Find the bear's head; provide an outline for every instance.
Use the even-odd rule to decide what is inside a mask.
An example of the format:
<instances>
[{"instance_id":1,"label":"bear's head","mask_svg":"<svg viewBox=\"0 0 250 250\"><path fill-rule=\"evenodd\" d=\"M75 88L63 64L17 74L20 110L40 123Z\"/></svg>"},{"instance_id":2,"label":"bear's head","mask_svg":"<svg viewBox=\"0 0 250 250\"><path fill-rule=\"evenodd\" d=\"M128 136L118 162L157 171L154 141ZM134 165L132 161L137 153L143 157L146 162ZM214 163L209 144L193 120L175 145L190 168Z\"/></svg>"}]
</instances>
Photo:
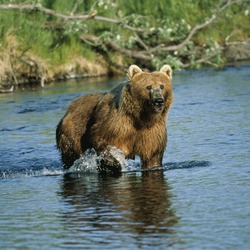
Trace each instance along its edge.
<instances>
[{"instance_id":1,"label":"bear's head","mask_svg":"<svg viewBox=\"0 0 250 250\"><path fill-rule=\"evenodd\" d=\"M130 65L127 75L129 79L129 83L131 91L131 95L139 100L143 103L145 109L150 109L157 113L161 113L164 111L168 111L173 100L173 95L171 79L172 81L172 70L169 65L165 65L158 71L150 73L142 71L139 67L135 65Z\"/></svg>"}]
</instances>

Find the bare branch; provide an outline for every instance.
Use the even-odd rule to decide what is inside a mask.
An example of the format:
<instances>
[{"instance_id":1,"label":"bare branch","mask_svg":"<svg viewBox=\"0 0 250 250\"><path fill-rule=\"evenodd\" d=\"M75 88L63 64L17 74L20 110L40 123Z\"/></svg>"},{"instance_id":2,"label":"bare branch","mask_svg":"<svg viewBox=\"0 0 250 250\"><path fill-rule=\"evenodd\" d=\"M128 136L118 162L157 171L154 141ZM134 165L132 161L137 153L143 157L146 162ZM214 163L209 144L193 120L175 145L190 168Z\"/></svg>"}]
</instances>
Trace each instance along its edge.
<instances>
[{"instance_id":1,"label":"bare branch","mask_svg":"<svg viewBox=\"0 0 250 250\"><path fill-rule=\"evenodd\" d=\"M244 2L250 2L250 0L239 0L231 1L233 0L228 0L225 4L216 11L208 20L201 24L199 24L193 27L190 32L184 40L179 44L171 46L163 47L163 45L161 45L151 49L150 52L153 53L158 50L165 51L165 52L170 51L175 51L179 50L184 47L199 30L203 29L212 23L218 17L220 13L230 6L234 4L236 4Z\"/></svg>"},{"instance_id":2,"label":"bare branch","mask_svg":"<svg viewBox=\"0 0 250 250\"><path fill-rule=\"evenodd\" d=\"M136 39L141 46L147 51L149 51L149 48L148 47L142 40L136 32L133 32L133 33L136 38Z\"/></svg>"},{"instance_id":3,"label":"bare branch","mask_svg":"<svg viewBox=\"0 0 250 250\"><path fill-rule=\"evenodd\" d=\"M105 46L114 51L124 54L129 57L143 60L148 61L152 59L152 56L148 55L147 52L143 51L137 51L129 49L126 49L120 46L116 43L110 39L109 39L104 42ZM93 47L93 44L101 44L101 42L99 38L97 36L84 34L85 35L81 35L81 39L88 44L92 45Z\"/></svg>"},{"instance_id":4,"label":"bare branch","mask_svg":"<svg viewBox=\"0 0 250 250\"><path fill-rule=\"evenodd\" d=\"M183 62L182 64L182 68L188 68L196 64L202 64L202 63L211 65L215 67L218 67L218 65L210 61L210 59L214 58L218 53L219 52L215 52L210 55L199 59L189 63L184 64Z\"/></svg>"},{"instance_id":5,"label":"bare branch","mask_svg":"<svg viewBox=\"0 0 250 250\"><path fill-rule=\"evenodd\" d=\"M70 14L71 16L74 15L75 12L78 6L78 1L76 0L74 1L74 5L72 10Z\"/></svg>"},{"instance_id":6,"label":"bare branch","mask_svg":"<svg viewBox=\"0 0 250 250\"><path fill-rule=\"evenodd\" d=\"M194 35L214 22L223 11L229 7L235 4L250 2L250 0L225 0L222 6L218 6L218 8L205 22L198 24L194 26L183 40L178 44L169 46L166 44L158 44L154 47L150 47L141 37L141 32L145 32L146 29L137 28L126 24L126 17L122 19L99 16L94 8L97 2L94 3L90 10L88 14L84 13L75 13L77 9L78 5L78 1L74 0L74 5L72 11L68 14L57 12L53 10L39 5L25 4L0 4L0 9L4 9L6 10L10 9L22 11L30 11L43 13L43 14L59 18L65 21L76 20L83 22L90 20L94 20L100 22L104 22L115 25L120 26L132 32L136 39L140 45L140 50L132 49L128 49L121 46L111 39L102 40L96 36L90 35L85 34L80 36L80 39L89 45L95 47L99 47L103 46L109 49L123 54L127 56L135 59L142 60L149 62L155 57L160 56L162 52L171 52L180 50L187 45ZM202 56L198 55L195 62L181 65L185 68L190 66L194 63L213 63L209 60L214 56L199 58Z\"/></svg>"},{"instance_id":7,"label":"bare branch","mask_svg":"<svg viewBox=\"0 0 250 250\"><path fill-rule=\"evenodd\" d=\"M96 11L92 11L94 12L90 14L73 14L72 16L72 12L70 15L59 13L51 9L45 8L45 7L28 4L9 4L7 5L0 5L0 9L6 9L23 10L38 11L47 15L49 15L57 17L67 21L68 20L75 20L86 21L92 19L103 22L111 23L119 25L121 25L125 28L132 31L140 31L140 32L144 31L144 29L140 29L124 24L121 20L102 16L98 16Z\"/></svg>"}]
</instances>

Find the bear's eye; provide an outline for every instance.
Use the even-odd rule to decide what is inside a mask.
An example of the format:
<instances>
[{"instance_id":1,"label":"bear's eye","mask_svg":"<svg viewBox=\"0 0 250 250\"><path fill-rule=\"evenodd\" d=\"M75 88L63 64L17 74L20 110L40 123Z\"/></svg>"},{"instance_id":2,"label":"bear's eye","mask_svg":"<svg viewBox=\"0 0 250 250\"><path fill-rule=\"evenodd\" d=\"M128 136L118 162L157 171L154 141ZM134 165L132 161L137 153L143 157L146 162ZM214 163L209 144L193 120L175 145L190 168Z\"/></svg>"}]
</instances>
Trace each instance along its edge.
<instances>
[{"instance_id":1,"label":"bear's eye","mask_svg":"<svg viewBox=\"0 0 250 250\"><path fill-rule=\"evenodd\" d=\"M152 88L152 86L150 85L146 87L148 89L146 90L151 90Z\"/></svg>"},{"instance_id":2,"label":"bear's eye","mask_svg":"<svg viewBox=\"0 0 250 250\"><path fill-rule=\"evenodd\" d=\"M164 87L164 85L160 85L160 88L163 89Z\"/></svg>"}]
</instances>

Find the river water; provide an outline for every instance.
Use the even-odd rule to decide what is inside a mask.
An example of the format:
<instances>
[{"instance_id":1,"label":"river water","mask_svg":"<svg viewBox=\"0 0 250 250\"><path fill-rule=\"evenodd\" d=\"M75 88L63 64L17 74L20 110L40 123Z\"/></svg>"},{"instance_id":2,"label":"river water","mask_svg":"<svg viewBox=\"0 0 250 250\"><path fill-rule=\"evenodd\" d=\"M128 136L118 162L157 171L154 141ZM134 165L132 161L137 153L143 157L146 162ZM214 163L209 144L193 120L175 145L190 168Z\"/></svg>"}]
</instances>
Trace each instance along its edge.
<instances>
[{"instance_id":1,"label":"river water","mask_svg":"<svg viewBox=\"0 0 250 250\"><path fill-rule=\"evenodd\" d=\"M240 65L219 70L210 69L186 71L174 75L173 83L175 98L168 120L168 146L164 156L163 171L140 172L139 160L126 162L124 173L118 177L97 175L93 161L94 155L81 159L81 171L63 171L58 152L55 146L55 129L67 106L72 100L83 94L99 90L107 90L121 80L117 79L102 79L71 81L52 84L43 89L29 90L0 95L0 249L250 249L250 65ZM89 170L84 172L84 166Z\"/></svg>"}]
</instances>

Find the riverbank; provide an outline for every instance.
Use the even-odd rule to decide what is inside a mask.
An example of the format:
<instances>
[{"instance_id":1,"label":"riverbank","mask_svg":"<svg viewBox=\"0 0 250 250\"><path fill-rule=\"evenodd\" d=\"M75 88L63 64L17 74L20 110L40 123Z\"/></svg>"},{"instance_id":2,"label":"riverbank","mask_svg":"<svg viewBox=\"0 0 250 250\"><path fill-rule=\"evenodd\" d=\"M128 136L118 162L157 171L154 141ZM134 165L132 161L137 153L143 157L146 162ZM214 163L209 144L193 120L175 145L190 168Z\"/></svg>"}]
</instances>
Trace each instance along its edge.
<instances>
[{"instance_id":1,"label":"riverbank","mask_svg":"<svg viewBox=\"0 0 250 250\"><path fill-rule=\"evenodd\" d=\"M97 77L108 76L123 75L129 65L123 62L122 56L120 56L119 61L116 65L110 65L101 55L97 55L97 60L93 62L83 57L79 56L62 65L50 67L49 65L45 65L45 63L41 63L37 60L33 58L33 63L26 63L26 67L19 67L20 71L12 72L6 72L6 76L1 80L3 80L0 85L0 91L4 92L13 89L12 86L37 85L44 87L44 84L54 81L67 80L71 79L84 78L93 78ZM250 60L250 39L240 42L236 42L228 43L224 46L222 56L223 54L223 66L237 62ZM15 81L8 81L11 77ZM1 61L2 65L5 63ZM11 64L10 62L6 64Z\"/></svg>"},{"instance_id":2,"label":"riverbank","mask_svg":"<svg viewBox=\"0 0 250 250\"><path fill-rule=\"evenodd\" d=\"M246 40L241 42L228 43L225 47L223 53L226 63L230 63L240 61L249 60L250 58L250 38Z\"/></svg>"},{"instance_id":3,"label":"riverbank","mask_svg":"<svg viewBox=\"0 0 250 250\"><path fill-rule=\"evenodd\" d=\"M78 57L62 65L55 67L39 63L39 61L33 60L33 63L26 63L26 67L19 67L20 71L6 73L6 76L2 80L0 86L0 93L10 93L18 89L24 89L27 87L44 87L49 82L82 78L91 78L109 76L115 76L124 75L128 65L124 64L121 64L123 60L121 56L119 57L120 63L116 69L116 65L110 65L101 55L97 55L97 61L92 62L83 57L78 56ZM227 43L223 49L223 67L229 64L233 64L250 60L250 38L245 41L234 43ZM8 79L14 79L11 81Z\"/></svg>"},{"instance_id":4,"label":"riverbank","mask_svg":"<svg viewBox=\"0 0 250 250\"><path fill-rule=\"evenodd\" d=\"M249 39L250 35L249 22L249 16L250 10L248 0L226 1L222 3L215 1L205 1L200 2L179 0L171 1L166 12L166 2L162 0L154 2L148 0L135 2L131 0L103 1L89 1L83 5L78 1L38 1L11 1L3 0L0 5L0 21L1 25L0 40L0 85L3 91L10 91L12 86L24 86L30 84L44 86L48 83L54 81L76 78L120 75L125 73L129 65L136 64L143 68L151 70L159 69L163 64L170 64L173 70L208 67L222 67L229 62L249 59Z\"/></svg>"}]
</instances>

